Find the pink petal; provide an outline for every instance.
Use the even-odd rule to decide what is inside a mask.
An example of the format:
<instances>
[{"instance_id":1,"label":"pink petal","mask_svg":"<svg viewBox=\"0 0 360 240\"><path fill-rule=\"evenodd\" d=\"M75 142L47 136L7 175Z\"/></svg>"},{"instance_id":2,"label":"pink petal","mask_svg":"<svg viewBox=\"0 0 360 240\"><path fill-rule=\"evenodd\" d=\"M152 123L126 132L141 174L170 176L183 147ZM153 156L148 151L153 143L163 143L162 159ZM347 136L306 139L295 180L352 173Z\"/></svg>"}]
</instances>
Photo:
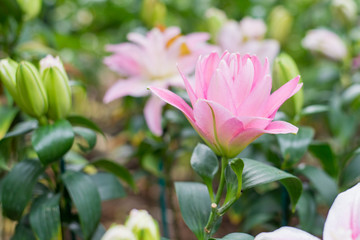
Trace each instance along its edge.
<instances>
[{"instance_id":1,"label":"pink petal","mask_svg":"<svg viewBox=\"0 0 360 240\"><path fill-rule=\"evenodd\" d=\"M266 133L273 134L284 134L291 133L295 134L298 132L298 128L291 124L287 122L281 121L273 121L267 126L264 132Z\"/></svg>"},{"instance_id":2,"label":"pink petal","mask_svg":"<svg viewBox=\"0 0 360 240\"><path fill-rule=\"evenodd\" d=\"M324 240L346 239L353 240L358 240L360 236L360 183L351 188L343 192L338 195L330 209L325 223L324 232Z\"/></svg>"},{"instance_id":3,"label":"pink petal","mask_svg":"<svg viewBox=\"0 0 360 240\"><path fill-rule=\"evenodd\" d=\"M161 122L162 116L162 108L164 105L166 103L157 97L152 96L147 102L144 109L144 113L145 119L149 128L155 135L160 136L161 136L163 131L162 130Z\"/></svg>"},{"instance_id":4,"label":"pink petal","mask_svg":"<svg viewBox=\"0 0 360 240\"><path fill-rule=\"evenodd\" d=\"M177 108L184 113L184 114L193 125L195 121L193 114L193 111L189 105L180 97L172 92L166 89L163 89L155 87L149 87L150 90L156 95L164 101L173 106Z\"/></svg>"},{"instance_id":5,"label":"pink petal","mask_svg":"<svg viewBox=\"0 0 360 240\"><path fill-rule=\"evenodd\" d=\"M228 146L227 152L229 157L234 157L240 153L243 150L252 142L262 135L263 133L264 135L264 130L255 128L251 128L249 129L245 129L236 135L229 141Z\"/></svg>"},{"instance_id":6,"label":"pink petal","mask_svg":"<svg viewBox=\"0 0 360 240\"><path fill-rule=\"evenodd\" d=\"M218 54L219 53L213 52L208 56L204 58L199 58L199 59L197 63L195 75L196 81L195 91L197 96L200 98L206 98L207 91L209 84L218 65L220 60Z\"/></svg>"},{"instance_id":7,"label":"pink petal","mask_svg":"<svg viewBox=\"0 0 360 240\"><path fill-rule=\"evenodd\" d=\"M103 101L104 103L108 103L118 98L120 98L128 95L138 97L147 95L148 93L146 88L148 84L149 83L142 80L143 79L133 78L129 78L131 79L124 80L120 80L113 85L113 86L109 88L104 97Z\"/></svg>"},{"instance_id":8,"label":"pink petal","mask_svg":"<svg viewBox=\"0 0 360 240\"><path fill-rule=\"evenodd\" d=\"M268 102L267 107L264 112L264 116L270 116L279 109L280 106L289 98L293 95L301 88L302 84L298 85L299 80L301 76L298 76L293 79L289 81L273 93L271 95Z\"/></svg>"},{"instance_id":9,"label":"pink petal","mask_svg":"<svg viewBox=\"0 0 360 240\"><path fill-rule=\"evenodd\" d=\"M196 102L197 98L197 97L191 85L186 77L182 72L179 67L178 70L184 82L186 90L190 99L192 106L194 106Z\"/></svg>"},{"instance_id":10,"label":"pink petal","mask_svg":"<svg viewBox=\"0 0 360 240\"><path fill-rule=\"evenodd\" d=\"M319 240L319 239L313 236L308 233L298 229L290 227L283 227L275 231L266 233L262 233L256 236L254 240Z\"/></svg>"},{"instance_id":11,"label":"pink petal","mask_svg":"<svg viewBox=\"0 0 360 240\"><path fill-rule=\"evenodd\" d=\"M244 101L249 95L253 85L254 78L254 74L256 74L254 66L251 60L247 59L244 65L240 62L238 63L241 67L238 74L233 77L235 77L234 82L234 86L233 88L236 95L236 107L238 108Z\"/></svg>"}]
</instances>

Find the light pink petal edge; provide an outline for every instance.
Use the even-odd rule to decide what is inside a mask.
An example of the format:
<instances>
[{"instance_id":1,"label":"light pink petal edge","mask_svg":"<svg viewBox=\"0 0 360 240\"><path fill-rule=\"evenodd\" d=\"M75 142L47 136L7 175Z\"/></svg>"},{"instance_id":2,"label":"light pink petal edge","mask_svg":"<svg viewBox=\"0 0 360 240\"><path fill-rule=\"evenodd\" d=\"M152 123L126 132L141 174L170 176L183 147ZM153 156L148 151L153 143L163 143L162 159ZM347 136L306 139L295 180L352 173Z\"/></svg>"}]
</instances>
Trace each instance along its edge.
<instances>
[{"instance_id":1,"label":"light pink petal edge","mask_svg":"<svg viewBox=\"0 0 360 240\"><path fill-rule=\"evenodd\" d=\"M283 227L279 229L272 232L264 233L262 233L256 236L254 240L319 240L319 239L304 231L295 228L289 227Z\"/></svg>"},{"instance_id":2,"label":"light pink petal edge","mask_svg":"<svg viewBox=\"0 0 360 240\"><path fill-rule=\"evenodd\" d=\"M159 97L152 96L147 102L144 109L144 116L147 124L149 128L155 135L160 136L161 136L163 131L162 128L161 124L162 116L162 107L164 106L165 102L158 98Z\"/></svg>"}]
</instances>

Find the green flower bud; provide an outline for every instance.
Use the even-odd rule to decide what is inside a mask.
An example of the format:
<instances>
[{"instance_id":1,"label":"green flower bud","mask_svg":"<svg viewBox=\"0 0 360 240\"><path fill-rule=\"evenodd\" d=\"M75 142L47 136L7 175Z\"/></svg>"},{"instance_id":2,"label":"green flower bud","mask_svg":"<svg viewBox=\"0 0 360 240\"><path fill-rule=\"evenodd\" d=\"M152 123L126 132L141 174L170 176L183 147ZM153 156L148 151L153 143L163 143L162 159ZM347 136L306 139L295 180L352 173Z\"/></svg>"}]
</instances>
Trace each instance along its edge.
<instances>
[{"instance_id":1,"label":"green flower bud","mask_svg":"<svg viewBox=\"0 0 360 240\"><path fill-rule=\"evenodd\" d=\"M24 18L25 20L29 20L36 17L40 13L42 4L42 0L17 0L17 2L24 13Z\"/></svg>"},{"instance_id":2,"label":"green flower bud","mask_svg":"<svg viewBox=\"0 0 360 240\"><path fill-rule=\"evenodd\" d=\"M351 0L333 0L331 6L333 15L340 21L345 25L354 23L357 18L357 5L355 1Z\"/></svg>"},{"instance_id":3,"label":"green flower bud","mask_svg":"<svg viewBox=\"0 0 360 240\"><path fill-rule=\"evenodd\" d=\"M34 117L39 118L46 114L48 110L48 102L46 92L42 81L41 80L40 75L36 67L28 62L24 61L19 64L16 74L16 83L17 97L15 100L18 104L21 109L29 115Z\"/></svg>"},{"instance_id":4,"label":"green flower bud","mask_svg":"<svg viewBox=\"0 0 360 240\"><path fill-rule=\"evenodd\" d=\"M18 63L13 60L9 58L5 59L0 60L0 79L13 98L15 99L17 98L16 85L16 70L18 66Z\"/></svg>"},{"instance_id":5,"label":"green flower bud","mask_svg":"<svg viewBox=\"0 0 360 240\"><path fill-rule=\"evenodd\" d=\"M153 27L157 25L161 25L164 24L165 19L167 11L167 9L165 5L159 1L157 0L143 0L143 2L141 12L141 17L144 22L150 27Z\"/></svg>"},{"instance_id":6,"label":"green flower bud","mask_svg":"<svg viewBox=\"0 0 360 240\"><path fill-rule=\"evenodd\" d=\"M104 235L101 240L137 240L131 230L126 227L122 225L113 225L115 226L111 226L107 232Z\"/></svg>"},{"instance_id":7,"label":"green flower bud","mask_svg":"<svg viewBox=\"0 0 360 240\"><path fill-rule=\"evenodd\" d=\"M50 55L40 61L40 68L41 74L47 95L49 106L48 111L48 117L54 120L65 118L69 112L72 106L71 91L68 78L63 66L59 58L60 57L55 58Z\"/></svg>"},{"instance_id":8,"label":"green flower bud","mask_svg":"<svg viewBox=\"0 0 360 240\"><path fill-rule=\"evenodd\" d=\"M210 34L213 42L216 42L218 33L221 28L227 20L227 18L226 14L222 10L215 8L210 8L206 11L205 15L207 27Z\"/></svg>"},{"instance_id":9,"label":"green flower bud","mask_svg":"<svg viewBox=\"0 0 360 240\"><path fill-rule=\"evenodd\" d=\"M285 42L287 40L292 28L293 22L293 18L291 14L285 7L281 6L276 6L271 12L269 18L269 28L268 32L270 37L277 40L281 43Z\"/></svg>"},{"instance_id":10,"label":"green flower bud","mask_svg":"<svg viewBox=\"0 0 360 240\"><path fill-rule=\"evenodd\" d=\"M295 62L289 55L285 53L281 53L275 60L273 68L273 84L274 90L280 87L290 80L299 75L299 71L297 66ZM290 117L293 118L301 112L303 105L304 101L303 96L303 87L296 94L284 103L280 109L284 112Z\"/></svg>"},{"instance_id":11,"label":"green flower bud","mask_svg":"<svg viewBox=\"0 0 360 240\"><path fill-rule=\"evenodd\" d=\"M148 213L146 210L139 210L133 209L130 213L130 215L125 224L125 226L131 230L134 234L137 239L146 240L160 240L160 236L158 224Z\"/></svg>"}]
</instances>

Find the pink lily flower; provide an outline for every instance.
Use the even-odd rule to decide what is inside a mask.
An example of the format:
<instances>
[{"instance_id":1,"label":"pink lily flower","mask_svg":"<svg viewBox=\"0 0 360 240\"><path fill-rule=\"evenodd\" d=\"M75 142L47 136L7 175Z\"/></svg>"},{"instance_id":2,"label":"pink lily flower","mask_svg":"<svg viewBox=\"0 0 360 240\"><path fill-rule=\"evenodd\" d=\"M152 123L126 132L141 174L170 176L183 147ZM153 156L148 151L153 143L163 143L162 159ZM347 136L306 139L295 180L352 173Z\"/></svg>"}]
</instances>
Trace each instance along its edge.
<instances>
[{"instance_id":1,"label":"pink lily flower","mask_svg":"<svg viewBox=\"0 0 360 240\"><path fill-rule=\"evenodd\" d=\"M200 57L197 63L195 73L195 86L191 85L185 75L181 73L191 102L192 108L179 96L165 89L153 86L149 89L163 100L182 111L197 132L216 154L230 158L236 156L249 144L264 133L276 134L297 133L298 128L286 122L280 121L273 121L275 115L280 106L300 89L303 84L299 84L299 75L271 94L272 80L269 71L269 65L266 59L264 66L256 56L244 55L226 52L221 57L215 52L205 57Z\"/></svg>"},{"instance_id":2,"label":"pink lily flower","mask_svg":"<svg viewBox=\"0 0 360 240\"><path fill-rule=\"evenodd\" d=\"M270 39L264 39L267 28L263 20L259 19L255 19L248 17L246 17L239 22L232 20L226 22L219 31L217 41L222 50L226 50L232 52L238 52L241 54L246 54L257 55L263 63L267 56L271 64L279 52L280 48L280 44L276 40Z\"/></svg>"},{"instance_id":3,"label":"pink lily flower","mask_svg":"<svg viewBox=\"0 0 360 240\"><path fill-rule=\"evenodd\" d=\"M215 47L206 43L210 36L206 33L195 33L184 36L178 27L170 27L168 28L155 28L148 32L145 36L138 33L130 33L127 37L130 42L112 45L108 45L106 49L114 54L104 59L104 63L111 69L117 72L125 79L121 79L110 88L106 93L103 100L106 103L128 95L136 97L140 97L148 95L147 86L154 86L166 88L171 86L184 87L176 68L177 63L185 72L189 74L193 72L196 61L199 55L209 53L215 50ZM161 120L161 114L163 103L157 99L152 97L148 101L144 110L144 114L149 128L155 135L162 135Z\"/></svg>"},{"instance_id":4,"label":"pink lily flower","mask_svg":"<svg viewBox=\"0 0 360 240\"><path fill-rule=\"evenodd\" d=\"M324 240L360 240L360 182L358 184L342 193L338 195L330 209L324 226L323 237ZM320 239L308 233L298 229L290 227L283 227L273 232L263 233L256 236L255 240L318 240Z\"/></svg>"}]
</instances>

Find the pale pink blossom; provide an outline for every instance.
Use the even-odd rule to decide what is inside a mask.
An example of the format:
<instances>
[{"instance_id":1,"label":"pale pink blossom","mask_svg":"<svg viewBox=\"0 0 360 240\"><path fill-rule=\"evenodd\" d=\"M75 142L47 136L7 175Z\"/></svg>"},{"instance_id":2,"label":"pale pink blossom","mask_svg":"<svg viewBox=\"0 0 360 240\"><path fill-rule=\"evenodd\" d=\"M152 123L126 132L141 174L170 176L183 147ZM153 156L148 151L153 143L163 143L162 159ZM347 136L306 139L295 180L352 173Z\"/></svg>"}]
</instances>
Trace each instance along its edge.
<instances>
[{"instance_id":1,"label":"pale pink blossom","mask_svg":"<svg viewBox=\"0 0 360 240\"><path fill-rule=\"evenodd\" d=\"M222 50L226 50L232 52L237 52L241 54L247 54L256 55L263 63L266 57L270 60L270 64L274 60L280 49L280 45L276 40L270 39L264 39L267 29L265 24L263 20L246 17L239 22L232 20L228 21L223 25L218 34L217 41Z\"/></svg>"},{"instance_id":2,"label":"pale pink blossom","mask_svg":"<svg viewBox=\"0 0 360 240\"><path fill-rule=\"evenodd\" d=\"M324 227L323 238L325 240L360 240L360 182L357 185L338 195L329 211ZM283 227L273 232L267 233L262 233L256 236L255 240L317 240L319 239L301 230L290 227Z\"/></svg>"},{"instance_id":3,"label":"pale pink blossom","mask_svg":"<svg viewBox=\"0 0 360 240\"><path fill-rule=\"evenodd\" d=\"M138 33L129 33L127 37L130 42L106 46L106 49L114 54L105 58L104 63L111 69L119 73L123 77L107 91L104 97L104 102L107 103L127 95L136 97L140 97L148 95L147 86L154 86L166 88L173 86L184 87L182 80L177 71L177 63L188 75L194 71L196 60L200 54L206 54L217 49L216 47L206 43L210 36L206 33L195 33L187 35L181 35L181 30L177 27L170 27L165 29L155 28L150 31L145 35ZM151 99L147 103L145 107L145 117L150 130L157 135L162 135L161 120L161 114L163 103L157 99Z\"/></svg>"},{"instance_id":4,"label":"pale pink blossom","mask_svg":"<svg viewBox=\"0 0 360 240\"><path fill-rule=\"evenodd\" d=\"M319 53L325 56L334 60L340 60L344 59L347 55L347 49L345 44L341 38L336 34L326 29L315 29L307 32L305 37L302 42L303 47L314 52Z\"/></svg>"},{"instance_id":5,"label":"pale pink blossom","mask_svg":"<svg viewBox=\"0 0 360 240\"><path fill-rule=\"evenodd\" d=\"M152 92L168 103L181 110L195 129L209 146L219 155L231 158L237 155L249 144L264 133L276 134L287 133L297 133L298 128L286 122L280 121L273 121L276 113L280 106L300 89L303 84L299 84L299 75L271 94L272 80L269 71L268 60L263 66L257 57L226 52L220 57L216 52L204 57L200 57L197 63L195 73L195 85L192 85L183 73L182 76L191 102L192 108L179 96L165 89L157 87L150 87Z\"/></svg>"}]
</instances>

